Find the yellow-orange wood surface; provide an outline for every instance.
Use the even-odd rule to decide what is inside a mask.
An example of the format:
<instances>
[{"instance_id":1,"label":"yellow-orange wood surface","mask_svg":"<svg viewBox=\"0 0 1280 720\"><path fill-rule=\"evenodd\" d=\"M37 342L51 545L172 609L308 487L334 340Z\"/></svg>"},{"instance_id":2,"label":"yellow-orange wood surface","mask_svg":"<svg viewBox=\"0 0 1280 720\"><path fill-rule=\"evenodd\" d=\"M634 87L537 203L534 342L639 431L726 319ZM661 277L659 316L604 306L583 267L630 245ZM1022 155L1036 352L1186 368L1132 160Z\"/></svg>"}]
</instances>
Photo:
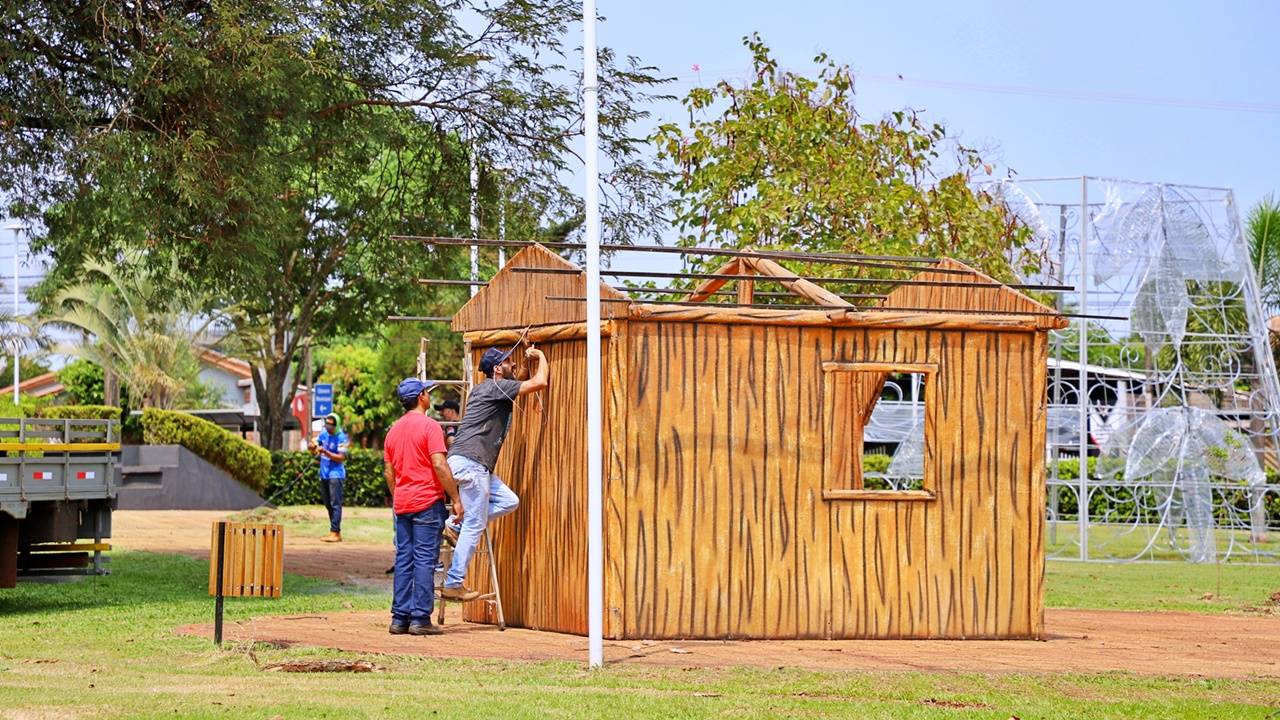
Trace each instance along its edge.
<instances>
[{"instance_id":1,"label":"yellow-orange wood surface","mask_svg":"<svg viewBox=\"0 0 1280 720\"><path fill-rule=\"evenodd\" d=\"M212 526L209 574L209 594L214 595L217 590L218 525L225 525L222 549L223 555L223 579L222 594L227 597L281 597L283 570L283 526L275 524L215 522Z\"/></svg>"},{"instance_id":2,"label":"yellow-orange wood surface","mask_svg":"<svg viewBox=\"0 0 1280 720\"><path fill-rule=\"evenodd\" d=\"M827 327L745 324L714 320L630 319L620 311L604 344L605 486L605 634L613 638L1023 638L1043 635L1043 543L1046 333L1061 317L1043 316L1044 323L981 330L906 321L902 327ZM520 399L496 471L522 499L518 511L491 524L508 625L581 634L586 631L585 341L572 337L540 344L552 366L549 389ZM933 367L926 392L925 490L887 500L880 492L850 499L848 487L823 488L832 467L853 462L850 429L861 422L881 376L869 372L869 388L826 386L845 373L823 372L823 362ZM466 307L485 312L454 318L456 330L520 328L533 321L572 322L539 304L541 295L582 293L545 285L560 275L543 278L523 295L485 295L512 282L498 278ZM938 307L1044 312L1048 309L1011 290L906 287L890 296L894 306L926 302ZM480 591L489 590L487 558L476 558L467 582ZM472 602L465 613L469 620L493 621L488 607ZM850 421L842 424L831 397L849 397ZM936 273L938 280L987 282L982 276Z\"/></svg>"}]
</instances>

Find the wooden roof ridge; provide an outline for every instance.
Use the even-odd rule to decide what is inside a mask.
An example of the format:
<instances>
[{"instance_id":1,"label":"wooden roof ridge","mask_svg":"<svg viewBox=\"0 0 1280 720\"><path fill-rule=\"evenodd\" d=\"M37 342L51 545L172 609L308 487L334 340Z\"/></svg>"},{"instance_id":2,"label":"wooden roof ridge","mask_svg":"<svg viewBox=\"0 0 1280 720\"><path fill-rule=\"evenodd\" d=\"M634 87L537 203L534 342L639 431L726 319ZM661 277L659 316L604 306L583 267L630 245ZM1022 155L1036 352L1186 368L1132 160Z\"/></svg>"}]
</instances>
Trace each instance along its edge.
<instances>
[{"instance_id":1,"label":"wooden roof ridge","mask_svg":"<svg viewBox=\"0 0 1280 720\"><path fill-rule=\"evenodd\" d=\"M760 277L779 282L791 293L814 304L835 307L852 307L851 303L813 282L802 278L770 258L743 255L732 259L712 274L719 275L738 275L746 279ZM706 300L731 280L722 277L707 280L700 284L689 297L688 302L700 302Z\"/></svg>"},{"instance_id":2,"label":"wooden roof ridge","mask_svg":"<svg viewBox=\"0 0 1280 720\"><path fill-rule=\"evenodd\" d=\"M1004 313L1024 313L1044 317L1046 326L1059 327L1066 324L1059 310L1038 302L1024 293L960 261L944 257L935 267L948 272L942 273L924 270L889 292L879 305L886 308L917 309L926 313L929 309L966 310L978 314L988 311L998 311ZM944 280L954 284L943 288L912 283ZM969 283L975 287L958 287L953 283Z\"/></svg>"},{"instance_id":3,"label":"wooden roof ridge","mask_svg":"<svg viewBox=\"0 0 1280 720\"><path fill-rule=\"evenodd\" d=\"M513 255L476 294L454 313L451 328L455 332L521 327L531 324L536 325L585 321L578 318L563 317L566 303L548 309L545 294L565 293L564 286L569 283L582 285L580 294L585 294L587 272L541 244L535 243L524 247ZM619 299L635 302L633 298L601 282L600 289L601 299ZM515 272L515 268L537 268L575 271L570 274L547 275ZM602 312L604 318L626 314L626 304L608 302ZM502 297L505 291L519 295L518 308L511 307L511 298ZM546 291L538 283L558 286L562 290ZM581 314L575 309L570 314Z\"/></svg>"}]
</instances>

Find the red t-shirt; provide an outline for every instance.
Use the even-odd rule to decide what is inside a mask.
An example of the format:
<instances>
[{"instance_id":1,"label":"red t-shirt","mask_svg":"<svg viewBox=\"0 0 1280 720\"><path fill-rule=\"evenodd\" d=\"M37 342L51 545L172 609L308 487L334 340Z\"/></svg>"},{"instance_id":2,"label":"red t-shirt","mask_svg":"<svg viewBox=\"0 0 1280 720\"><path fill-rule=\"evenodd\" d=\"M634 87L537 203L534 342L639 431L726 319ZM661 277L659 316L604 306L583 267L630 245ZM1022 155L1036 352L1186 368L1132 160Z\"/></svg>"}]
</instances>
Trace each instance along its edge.
<instances>
[{"instance_id":1,"label":"red t-shirt","mask_svg":"<svg viewBox=\"0 0 1280 720\"><path fill-rule=\"evenodd\" d=\"M399 514L418 512L425 509L444 496L443 488L436 475L431 459L431 454L447 452L441 426L434 420L419 412L408 412L393 424L384 441L384 460L395 470L395 489L393 503L394 513Z\"/></svg>"}]
</instances>

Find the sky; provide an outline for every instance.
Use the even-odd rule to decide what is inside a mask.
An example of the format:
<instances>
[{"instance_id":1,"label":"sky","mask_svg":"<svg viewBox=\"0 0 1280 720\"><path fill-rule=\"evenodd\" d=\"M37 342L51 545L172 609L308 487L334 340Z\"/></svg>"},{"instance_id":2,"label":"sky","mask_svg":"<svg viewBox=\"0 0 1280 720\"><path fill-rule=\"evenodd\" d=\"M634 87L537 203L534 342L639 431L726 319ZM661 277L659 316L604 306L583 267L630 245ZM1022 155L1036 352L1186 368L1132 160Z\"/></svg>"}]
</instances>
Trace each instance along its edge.
<instances>
[{"instance_id":1,"label":"sky","mask_svg":"<svg viewBox=\"0 0 1280 720\"><path fill-rule=\"evenodd\" d=\"M860 112L873 117L907 106L926 111L929 119L942 122L968 145L989 149L987 156L1024 178L1086 175L1233 188L1243 210L1272 191L1280 195L1280 51L1273 40L1280 25L1280 2L1080 2L839 2L835 0L789 0L785 2L703 2L696 0L597 0L599 13L607 19L598 28L600 43L637 56L678 79L667 88L675 96L723 78L742 80L750 70L750 58L740 39L759 31L784 68L813 73L812 57L820 50L855 69ZM688 120L678 102L656 107L659 121Z\"/></svg>"}]
</instances>

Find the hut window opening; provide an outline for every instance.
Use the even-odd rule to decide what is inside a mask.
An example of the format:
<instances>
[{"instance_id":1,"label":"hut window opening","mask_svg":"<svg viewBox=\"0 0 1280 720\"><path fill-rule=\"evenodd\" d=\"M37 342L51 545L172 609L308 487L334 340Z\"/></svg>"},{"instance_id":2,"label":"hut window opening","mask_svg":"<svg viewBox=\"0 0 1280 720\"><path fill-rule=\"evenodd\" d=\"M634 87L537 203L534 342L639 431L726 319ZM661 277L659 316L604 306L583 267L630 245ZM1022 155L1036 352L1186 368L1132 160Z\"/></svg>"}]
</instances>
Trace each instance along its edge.
<instances>
[{"instance_id":1,"label":"hut window opening","mask_svg":"<svg viewBox=\"0 0 1280 720\"><path fill-rule=\"evenodd\" d=\"M899 364L844 362L823 363L824 397L823 413L824 431L824 497L829 500L848 499L881 500L928 500L934 497L925 466L926 449L931 403L930 384L937 366L929 364Z\"/></svg>"}]
</instances>

